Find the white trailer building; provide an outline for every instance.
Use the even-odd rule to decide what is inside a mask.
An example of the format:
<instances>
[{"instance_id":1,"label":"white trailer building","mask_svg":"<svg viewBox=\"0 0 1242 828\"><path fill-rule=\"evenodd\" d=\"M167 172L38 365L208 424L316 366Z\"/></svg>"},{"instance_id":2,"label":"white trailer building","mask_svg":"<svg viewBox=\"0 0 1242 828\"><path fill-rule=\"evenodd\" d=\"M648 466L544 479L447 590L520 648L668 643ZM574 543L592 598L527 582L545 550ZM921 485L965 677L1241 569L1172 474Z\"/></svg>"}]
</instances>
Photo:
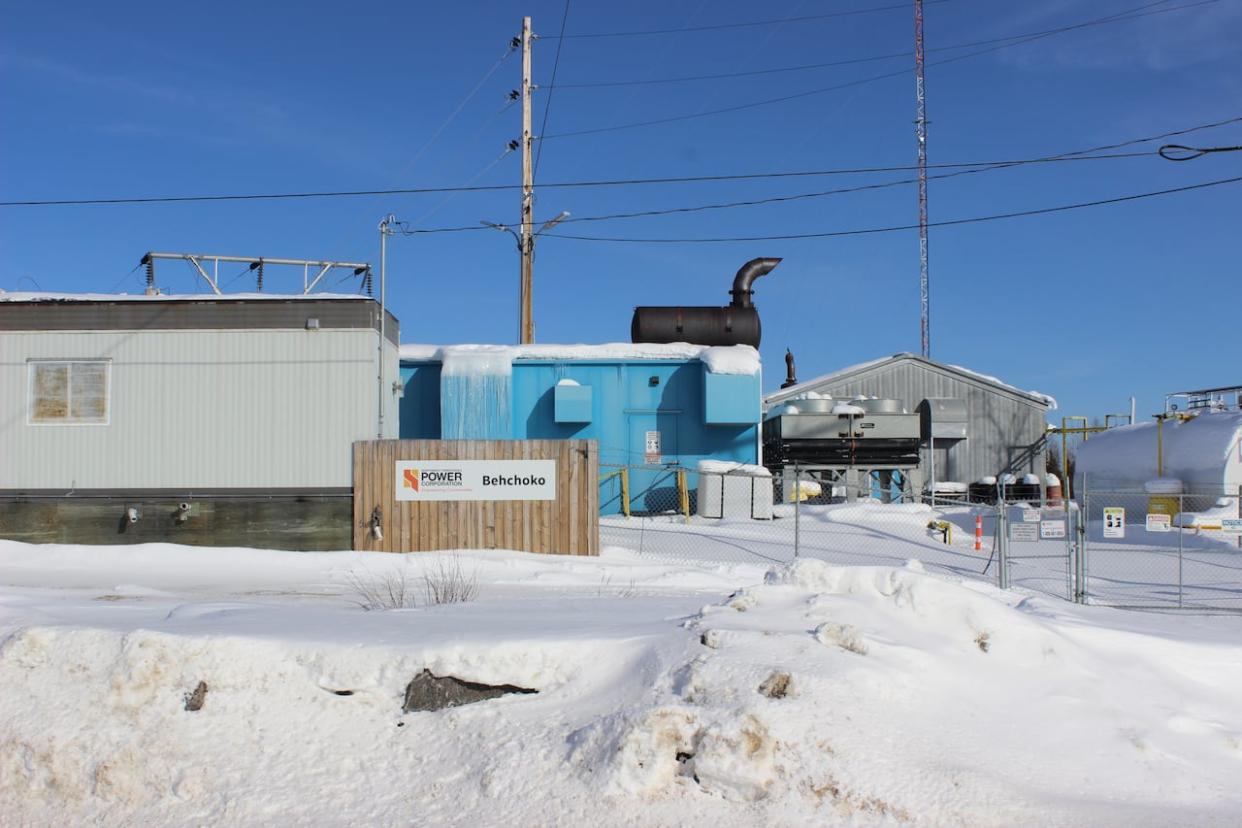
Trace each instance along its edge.
<instances>
[{"instance_id":1,"label":"white trailer building","mask_svg":"<svg viewBox=\"0 0 1242 828\"><path fill-rule=\"evenodd\" d=\"M146 540L316 548L348 548L353 440L397 437L398 322L369 297L358 295L64 295L0 293L0 537L39 541L132 543Z\"/></svg>"}]
</instances>

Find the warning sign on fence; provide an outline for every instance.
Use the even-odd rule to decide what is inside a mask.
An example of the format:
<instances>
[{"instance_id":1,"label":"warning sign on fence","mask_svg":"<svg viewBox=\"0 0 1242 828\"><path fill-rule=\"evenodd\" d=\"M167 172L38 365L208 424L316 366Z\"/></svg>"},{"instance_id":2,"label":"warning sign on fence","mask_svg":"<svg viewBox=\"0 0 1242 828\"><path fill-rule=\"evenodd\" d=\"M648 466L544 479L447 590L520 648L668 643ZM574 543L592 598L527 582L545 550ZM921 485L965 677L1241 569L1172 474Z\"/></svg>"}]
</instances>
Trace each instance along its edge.
<instances>
[{"instance_id":1,"label":"warning sign on fence","mask_svg":"<svg viewBox=\"0 0 1242 828\"><path fill-rule=\"evenodd\" d=\"M1066 522L1063 520L1041 520L1039 526L1039 533L1041 538L1046 539L1065 538L1067 533L1066 528Z\"/></svg>"},{"instance_id":2,"label":"warning sign on fence","mask_svg":"<svg viewBox=\"0 0 1242 828\"><path fill-rule=\"evenodd\" d=\"M1040 524L1035 522L1014 522L1009 525L1009 539L1013 542L1038 542L1040 535Z\"/></svg>"},{"instance_id":3,"label":"warning sign on fence","mask_svg":"<svg viewBox=\"0 0 1242 828\"><path fill-rule=\"evenodd\" d=\"M1171 532L1171 516L1167 514L1157 513L1148 513L1146 516L1146 522L1145 527L1148 532Z\"/></svg>"},{"instance_id":4,"label":"warning sign on fence","mask_svg":"<svg viewBox=\"0 0 1242 828\"><path fill-rule=\"evenodd\" d=\"M1221 522L1222 531L1228 534L1242 534L1242 518L1223 518Z\"/></svg>"},{"instance_id":5,"label":"warning sign on fence","mask_svg":"<svg viewBox=\"0 0 1242 828\"><path fill-rule=\"evenodd\" d=\"M1124 538L1125 534L1125 509L1121 507L1105 507L1103 511L1104 522L1103 535L1106 538Z\"/></svg>"}]
</instances>

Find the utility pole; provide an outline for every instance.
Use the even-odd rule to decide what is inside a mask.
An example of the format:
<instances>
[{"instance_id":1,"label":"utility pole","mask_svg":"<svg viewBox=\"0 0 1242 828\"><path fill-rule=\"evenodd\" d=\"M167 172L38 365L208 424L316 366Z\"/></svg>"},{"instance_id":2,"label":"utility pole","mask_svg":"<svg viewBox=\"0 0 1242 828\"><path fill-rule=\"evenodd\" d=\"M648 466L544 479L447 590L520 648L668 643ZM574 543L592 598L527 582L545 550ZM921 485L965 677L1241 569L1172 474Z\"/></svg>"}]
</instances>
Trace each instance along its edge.
<instances>
[{"instance_id":1,"label":"utility pole","mask_svg":"<svg viewBox=\"0 0 1242 828\"><path fill-rule=\"evenodd\" d=\"M924 76L923 16L923 0L914 0L917 117L916 126L918 149L918 193L920 272L920 317L921 353L924 358L930 358L930 325L928 247L927 177L926 167L927 159L926 143L927 139Z\"/></svg>"},{"instance_id":2,"label":"utility pole","mask_svg":"<svg viewBox=\"0 0 1242 828\"><path fill-rule=\"evenodd\" d=\"M522 58L522 82L521 86L522 118L521 150L522 154L522 196L519 246L521 255L520 274L520 313L519 344L530 344L534 342L534 330L532 301L533 283L533 247L534 243L533 224L532 118L531 49L532 43L531 16L523 17L521 38Z\"/></svg>"},{"instance_id":3,"label":"utility pole","mask_svg":"<svg viewBox=\"0 0 1242 828\"><path fill-rule=\"evenodd\" d=\"M378 365L377 392L377 439L385 439L384 417L386 398L385 356L384 352L386 336L386 249L387 236L395 234L394 225L401 225L392 213L381 220L378 226L380 237L380 295L377 358Z\"/></svg>"}]
</instances>

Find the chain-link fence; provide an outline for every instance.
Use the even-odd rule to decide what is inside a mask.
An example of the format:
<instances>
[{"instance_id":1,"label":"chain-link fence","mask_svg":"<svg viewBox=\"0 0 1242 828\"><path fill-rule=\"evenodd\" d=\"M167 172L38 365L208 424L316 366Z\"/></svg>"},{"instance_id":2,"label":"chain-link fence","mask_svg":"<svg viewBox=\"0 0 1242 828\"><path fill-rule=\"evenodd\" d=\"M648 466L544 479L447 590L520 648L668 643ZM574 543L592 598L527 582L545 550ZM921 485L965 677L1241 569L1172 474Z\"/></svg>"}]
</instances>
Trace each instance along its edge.
<instances>
[{"instance_id":1,"label":"chain-link fence","mask_svg":"<svg viewBox=\"0 0 1242 828\"><path fill-rule=\"evenodd\" d=\"M1087 489L1080 493L1083 507L1081 582L1081 597L1086 603L1137 608L1242 611L1242 499L1237 492L1154 493L1130 491L1103 491Z\"/></svg>"},{"instance_id":2,"label":"chain-link fence","mask_svg":"<svg viewBox=\"0 0 1242 828\"><path fill-rule=\"evenodd\" d=\"M601 467L601 542L604 547L619 547L666 561L690 563L747 563L763 565L789 562L798 557L814 557L834 564L901 566L914 559L929 570L1019 587L1069 599L1072 595L1073 510L1061 504L1041 503L1038 487L1028 493L1010 488L938 493L934 507L892 475L842 475L842 480L814 471L789 469L771 475L755 467L739 467L732 471L706 473L673 467ZM1034 513L1034 538L1026 523Z\"/></svg>"},{"instance_id":3,"label":"chain-link fence","mask_svg":"<svg viewBox=\"0 0 1242 828\"><path fill-rule=\"evenodd\" d=\"M900 566L913 559L928 569L1080 602L1122 607L1242 611L1242 498L1238 492L1156 495L1142 492L1082 491L1077 502L1050 497L1039 485L971 486L960 492L938 491L934 501L887 475L829 475L817 470L790 469L772 474L758 467L720 465L723 471L704 472L666 466L619 466L601 468L601 544L672 562L775 564L809 556L837 564Z\"/></svg>"}]
</instances>

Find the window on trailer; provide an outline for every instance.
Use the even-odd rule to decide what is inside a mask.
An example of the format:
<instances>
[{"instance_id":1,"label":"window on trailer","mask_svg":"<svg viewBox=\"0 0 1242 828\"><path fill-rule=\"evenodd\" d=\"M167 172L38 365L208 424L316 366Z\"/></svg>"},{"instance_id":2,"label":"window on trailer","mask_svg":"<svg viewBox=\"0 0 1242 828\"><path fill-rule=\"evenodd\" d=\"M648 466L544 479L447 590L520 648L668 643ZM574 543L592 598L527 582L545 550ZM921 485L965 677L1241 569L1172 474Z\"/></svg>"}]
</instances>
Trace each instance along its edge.
<instances>
[{"instance_id":1,"label":"window on trailer","mask_svg":"<svg viewBox=\"0 0 1242 828\"><path fill-rule=\"evenodd\" d=\"M29 402L28 415L30 424L107 424L108 418L109 360L30 360Z\"/></svg>"}]
</instances>

